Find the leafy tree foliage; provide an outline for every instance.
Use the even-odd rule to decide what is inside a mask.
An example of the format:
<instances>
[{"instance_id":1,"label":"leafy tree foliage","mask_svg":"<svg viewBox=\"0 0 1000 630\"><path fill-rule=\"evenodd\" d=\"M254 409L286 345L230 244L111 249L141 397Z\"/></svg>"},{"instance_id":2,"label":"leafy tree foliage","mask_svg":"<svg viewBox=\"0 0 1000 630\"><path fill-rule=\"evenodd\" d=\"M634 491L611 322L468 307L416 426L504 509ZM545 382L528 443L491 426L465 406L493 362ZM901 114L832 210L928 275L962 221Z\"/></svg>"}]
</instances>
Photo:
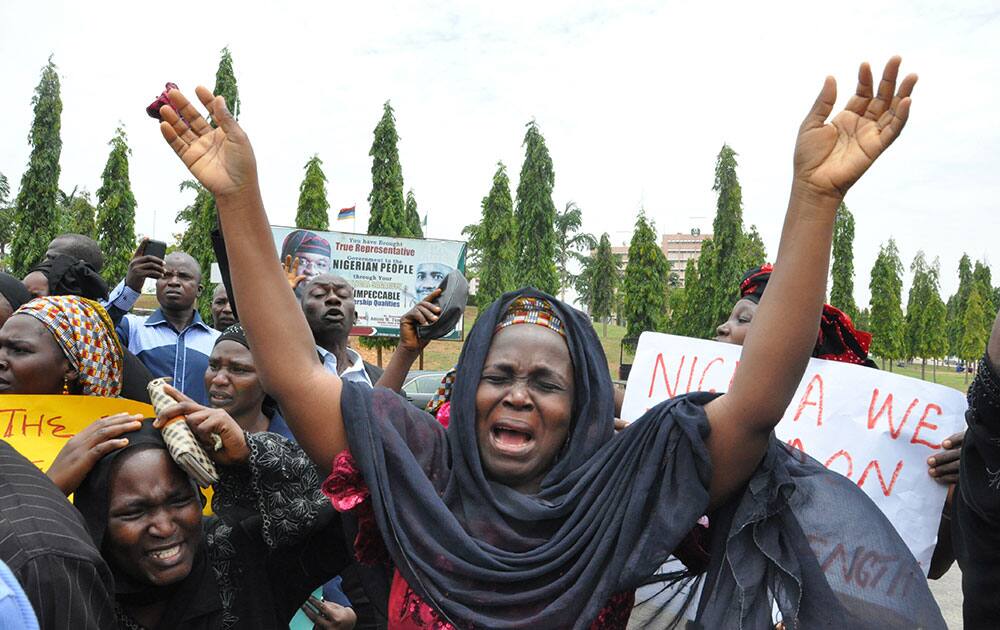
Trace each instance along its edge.
<instances>
[{"instance_id":1,"label":"leafy tree foliage","mask_svg":"<svg viewBox=\"0 0 1000 630\"><path fill-rule=\"evenodd\" d=\"M871 331L871 316L869 308L864 308L859 311L857 319L854 322L857 328L866 331Z\"/></svg>"},{"instance_id":2,"label":"leafy tree foliage","mask_svg":"<svg viewBox=\"0 0 1000 630\"><path fill-rule=\"evenodd\" d=\"M962 337L962 323L973 281L973 272L972 263L968 255L964 253L959 262L958 272L959 276L959 286L956 293L948 299L947 306L949 347L950 353L956 356L960 356L960 349Z\"/></svg>"},{"instance_id":3,"label":"leafy tree foliage","mask_svg":"<svg viewBox=\"0 0 1000 630\"><path fill-rule=\"evenodd\" d=\"M910 268L913 277L908 298L905 320L905 350L909 358L918 357L922 359L921 370L921 378L925 378L926 358L934 358L935 342L935 332L932 327L936 323L931 320L938 315L932 311L936 302L940 302L939 289L939 272L937 260L933 265L928 264L923 251L918 251Z\"/></svg>"},{"instance_id":4,"label":"leafy tree foliage","mask_svg":"<svg viewBox=\"0 0 1000 630\"><path fill-rule=\"evenodd\" d=\"M835 222L832 256L832 286L830 296L830 303L846 313L854 320L858 315L858 308L854 298L854 276L853 245L855 230L855 224L853 216L843 201L837 210Z\"/></svg>"},{"instance_id":5,"label":"leafy tree foliage","mask_svg":"<svg viewBox=\"0 0 1000 630\"><path fill-rule=\"evenodd\" d=\"M598 245L597 239L591 234L579 231L582 225L582 213L580 209L574 202L570 201L566 205L563 211L557 211L555 222L555 228L557 241L556 254L556 264L560 282L560 299L565 301L565 290L569 287L574 285L577 277L570 269L570 264L572 260L578 264L582 265L586 259L582 252L594 250Z\"/></svg>"},{"instance_id":6,"label":"leafy tree foliage","mask_svg":"<svg viewBox=\"0 0 1000 630\"><path fill-rule=\"evenodd\" d=\"M694 288L700 281L697 261L690 257L686 262L684 287L669 294L668 305L670 309L669 319L667 325L667 331L678 335L695 337L700 334L695 318L691 313L694 308L691 303L692 297L696 292Z\"/></svg>"},{"instance_id":7,"label":"leafy tree foliage","mask_svg":"<svg viewBox=\"0 0 1000 630\"><path fill-rule=\"evenodd\" d=\"M407 221L403 191L403 180L397 145L398 137L395 126L394 112L389 101L385 101L382 117L374 130L374 140L369 154L372 158L372 189L368 197L371 212L367 232L372 235L399 237L407 237L411 235ZM378 349L378 364L382 365L382 349L393 347L397 342L395 338L364 337L359 340L364 347Z\"/></svg>"},{"instance_id":8,"label":"leafy tree foliage","mask_svg":"<svg viewBox=\"0 0 1000 630\"><path fill-rule=\"evenodd\" d=\"M930 357L934 359L933 368L933 378L936 383L936 374L937 360L944 358L948 353L948 343L946 321L947 313L945 304L940 295L938 288L932 294L930 303L926 307L926 335L927 351Z\"/></svg>"},{"instance_id":9,"label":"leafy tree foliage","mask_svg":"<svg viewBox=\"0 0 1000 630\"><path fill-rule=\"evenodd\" d=\"M424 238L423 231L417 203L412 189L407 192L405 203L405 214L408 236L416 238Z\"/></svg>"},{"instance_id":10,"label":"leafy tree foliage","mask_svg":"<svg viewBox=\"0 0 1000 630\"><path fill-rule=\"evenodd\" d=\"M128 265L135 248L135 235L134 230L136 202L130 185L128 156L130 152L124 130L119 127L109 144L112 148L102 175L102 184L98 191L97 226L98 238L105 256L105 263L102 273L105 280L112 286L125 277Z\"/></svg>"},{"instance_id":11,"label":"leafy tree foliage","mask_svg":"<svg viewBox=\"0 0 1000 630\"><path fill-rule=\"evenodd\" d=\"M763 262L763 245L755 230L748 235L743 232L741 187L736 172L736 151L724 144L717 158L713 190L718 192L716 214L713 224L713 237L703 244L698 266L698 282L685 281L688 296L684 327L690 336L701 337L710 336L716 326L728 316L738 296L739 282L746 270Z\"/></svg>"},{"instance_id":12,"label":"leafy tree foliage","mask_svg":"<svg viewBox=\"0 0 1000 630\"><path fill-rule=\"evenodd\" d=\"M326 183L327 179L322 169L322 160L315 154L305 165L305 175L300 187L300 192L295 222L297 228L316 230L329 230L329 219L328 210L330 205L327 199Z\"/></svg>"},{"instance_id":13,"label":"leafy tree foliage","mask_svg":"<svg viewBox=\"0 0 1000 630\"><path fill-rule=\"evenodd\" d=\"M0 262L2 262L2 268L6 268L6 260L7 248L13 237L15 229L14 216L14 207L10 202L10 192L9 183L5 175L0 172Z\"/></svg>"},{"instance_id":14,"label":"leafy tree foliage","mask_svg":"<svg viewBox=\"0 0 1000 630\"><path fill-rule=\"evenodd\" d=\"M980 287L974 284L969 294L965 311L962 318L962 334L958 357L969 363L974 363L983 355L990 336L990 326L984 322L990 322L991 318L986 308L986 302L980 292ZM968 377L966 371L966 382Z\"/></svg>"},{"instance_id":15,"label":"leafy tree foliage","mask_svg":"<svg viewBox=\"0 0 1000 630\"><path fill-rule=\"evenodd\" d=\"M891 360L905 358L904 321L901 304L902 276L903 270L895 240L891 239L882 247L871 272L870 288L871 294L871 332L873 336L871 352L883 360L883 368L886 358L890 360L890 372L892 364Z\"/></svg>"},{"instance_id":16,"label":"leafy tree foliage","mask_svg":"<svg viewBox=\"0 0 1000 630\"><path fill-rule=\"evenodd\" d=\"M607 337L607 324L614 310L616 293L621 282L621 274L617 257L613 253L608 234L604 232L595 250L584 260L582 273L576 278L576 285L582 301L588 308L593 319L602 323L602 336Z\"/></svg>"},{"instance_id":17,"label":"leafy tree foliage","mask_svg":"<svg viewBox=\"0 0 1000 630\"><path fill-rule=\"evenodd\" d=\"M241 108L241 104L237 82L234 71L232 55L228 47L224 47L220 52L220 60L217 71L214 90L213 94L224 96L226 104L234 119L238 119ZM213 127L217 125L212 121Z\"/></svg>"},{"instance_id":18,"label":"leafy tree foliage","mask_svg":"<svg viewBox=\"0 0 1000 630\"><path fill-rule=\"evenodd\" d=\"M96 219L96 210L88 191L75 188L69 195L60 190L60 226L59 233L72 233L83 234L96 240L98 239Z\"/></svg>"},{"instance_id":19,"label":"leafy tree foliage","mask_svg":"<svg viewBox=\"0 0 1000 630\"><path fill-rule=\"evenodd\" d=\"M176 218L176 222L184 222L188 225L180 240L179 249L188 253L197 261L203 274L207 277L215 258L210 235L217 222L217 213L214 196L206 189L196 182L187 181L180 184L181 190L190 189L196 191L196 198L194 202L179 212ZM224 97L228 108L235 119L239 117L241 105L231 52L228 48L222 48L213 93ZM198 300L198 309L202 317L207 320L211 316L210 309L212 291L204 290ZM216 126L215 122L210 119L211 126Z\"/></svg>"},{"instance_id":20,"label":"leafy tree foliage","mask_svg":"<svg viewBox=\"0 0 1000 630\"><path fill-rule=\"evenodd\" d=\"M638 337L643 331L663 331L666 323L667 309L667 279L671 268L657 241L654 225L647 218L644 212L640 212L636 222L630 246L624 275L623 290L624 315L627 327L626 338Z\"/></svg>"},{"instance_id":21,"label":"leafy tree foliage","mask_svg":"<svg viewBox=\"0 0 1000 630\"><path fill-rule=\"evenodd\" d=\"M557 238L555 229L556 211L552 198L552 191L554 184L554 169L545 141L536 123L532 120L527 126L527 131L524 138L525 156L518 185L516 206L514 214L517 233L517 255L515 259L515 276L520 286L531 286L553 295L559 292L560 282L556 264L557 256Z\"/></svg>"},{"instance_id":22,"label":"leafy tree foliage","mask_svg":"<svg viewBox=\"0 0 1000 630\"><path fill-rule=\"evenodd\" d=\"M12 233L10 259L13 275L23 277L30 268L42 258L49 242L58 232L58 201L60 166L59 162L62 145L60 134L62 104L60 96L60 83L55 65L50 58L43 70L32 100L34 118L28 139L32 148L27 167L23 175L13 214L13 223L18 228Z\"/></svg>"},{"instance_id":23,"label":"leafy tree foliage","mask_svg":"<svg viewBox=\"0 0 1000 630\"><path fill-rule=\"evenodd\" d=\"M490 192L481 202L482 213L480 223L466 228L471 236L469 243L470 250L475 248L479 255L479 280L477 303L484 308L505 293L515 288L514 264L516 253L514 218L509 178L503 163L499 161Z\"/></svg>"},{"instance_id":24,"label":"leafy tree foliage","mask_svg":"<svg viewBox=\"0 0 1000 630\"><path fill-rule=\"evenodd\" d=\"M374 140L369 154L372 158L372 190L368 197L370 212L368 233L372 235L392 236L397 237L410 235L406 221L402 174L397 145L398 137L395 126L395 117L390 102L386 101L383 110L383 115L374 131Z\"/></svg>"}]
</instances>

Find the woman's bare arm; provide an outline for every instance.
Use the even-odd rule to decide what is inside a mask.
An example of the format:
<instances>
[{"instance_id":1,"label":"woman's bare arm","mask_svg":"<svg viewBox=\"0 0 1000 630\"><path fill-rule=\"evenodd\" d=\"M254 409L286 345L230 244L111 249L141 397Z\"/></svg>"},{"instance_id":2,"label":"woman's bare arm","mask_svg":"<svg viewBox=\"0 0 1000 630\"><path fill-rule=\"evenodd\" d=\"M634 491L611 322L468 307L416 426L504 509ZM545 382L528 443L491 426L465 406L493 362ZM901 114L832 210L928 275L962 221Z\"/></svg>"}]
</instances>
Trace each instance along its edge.
<instances>
[{"instance_id":1,"label":"woman's bare arm","mask_svg":"<svg viewBox=\"0 0 1000 630\"><path fill-rule=\"evenodd\" d=\"M322 470L328 470L335 455L347 447L340 403L342 385L339 377L323 369L317 354L312 334L280 264L259 190L255 158L248 137L229 113L223 98L199 86L195 92L219 127L212 128L182 93L175 89L168 94L172 105L162 107L161 133L188 169L215 197L229 260L234 292L240 305L240 318L248 337L259 375L266 391L277 400L290 427L303 448Z\"/></svg>"},{"instance_id":2,"label":"woman's bare arm","mask_svg":"<svg viewBox=\"0 0 1000 630\"><path fill-rule=\"evenodd\" d=\"M916 74L905 77L896 93L896 82L900 59L894 56L887 64L876 95L868 63L861 66L856 94L849 101L844 110L827 123L836 101L836 81L829 76L810 112L800 127L795 150L793 183L774 270L743 348L741 359L730 392L705 406L711 429L708 445L714 465L710 491L712 503L716 505L745 484L765 452L770 433L782 417L802 377L816 339L827 278L835 212L844 195L900 133L908 117L911 91L917 80Z\"/></svg>"}]
</instances>

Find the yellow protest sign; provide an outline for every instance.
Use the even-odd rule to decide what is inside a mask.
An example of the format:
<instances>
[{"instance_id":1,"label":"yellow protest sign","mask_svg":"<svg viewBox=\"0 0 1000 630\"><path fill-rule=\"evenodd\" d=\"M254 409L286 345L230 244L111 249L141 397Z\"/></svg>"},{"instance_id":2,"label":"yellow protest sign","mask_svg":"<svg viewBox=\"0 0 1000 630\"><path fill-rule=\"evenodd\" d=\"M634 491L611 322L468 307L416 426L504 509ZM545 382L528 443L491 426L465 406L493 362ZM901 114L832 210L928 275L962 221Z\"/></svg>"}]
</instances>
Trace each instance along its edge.
<instances>
[{"instance_id":1,"label":"yellow protest sign","mask_svg":"<svg viewBox=\"0 0 1000 630\"><path fill-rule=\"evenodd\" d=\"M0 437L45 472L67 441L95 420L120 413L141 414L149 419L156 416L152 405L121 398L107 398L92 396L54 395L0 395ZM207 498L211 499L213 489L209 488L203 491ZM210 509L206 508L206 514L211 514Z\"/></svg>"},{"instance_id":2,"label":"yellow protest sign","mask_svg":"<svg viewBox=\"0 0 1000 630\"><path fill-rule=\"evenodd\" d=\"M95 420L119 413L141 414L147 417L156 417L151 405L125 399L88 396L54 395L1 395L0 400L0 436L14 448L44 471L48 469L55 457L69 439Z\"/></svg>"}]
</instances>

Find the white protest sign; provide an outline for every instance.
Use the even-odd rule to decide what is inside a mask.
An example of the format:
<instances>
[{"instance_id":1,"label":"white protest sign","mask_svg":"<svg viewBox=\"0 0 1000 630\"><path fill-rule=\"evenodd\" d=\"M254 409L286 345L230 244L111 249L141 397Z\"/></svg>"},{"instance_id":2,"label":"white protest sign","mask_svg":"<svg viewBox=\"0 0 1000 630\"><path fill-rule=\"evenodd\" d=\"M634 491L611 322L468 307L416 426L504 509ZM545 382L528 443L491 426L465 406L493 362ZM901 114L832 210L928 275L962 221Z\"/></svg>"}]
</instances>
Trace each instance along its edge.
<instances>
[{"instance_id":1,"label":"white protest sign","mask_svg":"<svg viewBox=\"0 0 1000 630\"><path fill-rule=\"evenodd\" d=\"M876 503L897 529L926 574L936 540L946 488L928 476L926 458L942 449L941 441L965 427L966 397L957 390L911 378L846 363L811 359L791 404L775 431L777 437L855 482ZM693 391L728 391L741 355L742 347L710 341L649 332L642 334L627 385L621 417L632 422L660 401Z\"/></svg>"}]
</instances>

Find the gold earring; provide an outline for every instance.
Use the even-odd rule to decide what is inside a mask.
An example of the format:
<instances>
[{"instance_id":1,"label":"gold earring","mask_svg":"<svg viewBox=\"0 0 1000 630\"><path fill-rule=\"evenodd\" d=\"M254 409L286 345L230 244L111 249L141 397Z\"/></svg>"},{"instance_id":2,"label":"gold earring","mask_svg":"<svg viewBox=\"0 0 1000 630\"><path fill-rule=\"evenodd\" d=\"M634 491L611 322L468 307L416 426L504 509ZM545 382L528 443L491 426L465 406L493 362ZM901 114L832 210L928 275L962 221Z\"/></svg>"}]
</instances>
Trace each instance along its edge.
<instances>
[{"instance_id":1,"label":"gold earring","mask_svg":"<svg viewBox=\"0 0 1000 630\"><path fill-rule=\"evenodd\" d=\"M69 390L68 379L69 378L64 376L63 390L62 393L64 395L69 395Z\"/></svg>"}]
</instances>

